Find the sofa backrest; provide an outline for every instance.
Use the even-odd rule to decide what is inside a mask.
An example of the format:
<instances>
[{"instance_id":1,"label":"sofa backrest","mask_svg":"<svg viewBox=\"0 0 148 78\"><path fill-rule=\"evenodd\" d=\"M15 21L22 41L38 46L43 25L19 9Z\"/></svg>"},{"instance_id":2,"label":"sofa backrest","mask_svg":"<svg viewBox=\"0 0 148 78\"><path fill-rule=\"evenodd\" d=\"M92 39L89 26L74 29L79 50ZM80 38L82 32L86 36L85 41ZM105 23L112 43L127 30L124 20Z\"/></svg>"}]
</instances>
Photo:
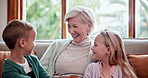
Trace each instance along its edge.
<instances>
[{"instance_id":1,"label":"sofa backrest","mask_svg":"<svg viewBox=\"0 0 148 78\"><path fill-rule=\"evenodd\" d=\"M143 54L148 53L148 40L132 39L123 39L125 47L125 50L127 54Z\"/></svg>"},{"instance_id":2,"label":"sofa backrest","mask_svg":"<svg viewBox=\"0 0 148 78\"><path fill-rule=\"evenodd\" d=\"M123 39L124 45L125 45L125 49L126 53L131 54L143 54L148 53L148 40L134 39ZM48 41L35 41L36 45L36 47L34 49L35 52L37 52L37 55L39 59L41 58L43 54L46 50L50 44L51 43L54 41L50 40ZM8 49L3 41L0 41L0 51L7 51L10 49Z\"/></svg>"}]
</instances>

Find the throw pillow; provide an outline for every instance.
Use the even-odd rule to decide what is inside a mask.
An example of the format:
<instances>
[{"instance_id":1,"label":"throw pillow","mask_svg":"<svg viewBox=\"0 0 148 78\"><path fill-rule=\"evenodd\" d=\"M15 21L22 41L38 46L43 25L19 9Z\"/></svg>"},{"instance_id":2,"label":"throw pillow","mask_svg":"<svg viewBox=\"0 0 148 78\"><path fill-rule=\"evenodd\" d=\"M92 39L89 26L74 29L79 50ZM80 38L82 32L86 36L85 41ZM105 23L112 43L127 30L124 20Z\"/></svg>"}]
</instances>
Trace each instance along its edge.
<instances>
[{"instance_id":1,"label":"throw pillow","mask_svg":"<svg viewBox=\"0 0 148 78\"><path fill-rule=\"evenodd\" d=\"M1 74L2 72L2 66L4 59L8 58L10 55L10 51L0 51L0 78L2 78Z\"/></svg>"},{"instance_id":2,"label":"throw pillow","mask_svg":"<svg viewBox=\"0 0 148 78\"><path fill-rule=\"evenodd\" d=\"M139 78L148 78L148 66L147 68L148 64L148 54L127 54L127 57L131 65L134 69L136 74L138 77Z\"/></svg>"}]
</instances>

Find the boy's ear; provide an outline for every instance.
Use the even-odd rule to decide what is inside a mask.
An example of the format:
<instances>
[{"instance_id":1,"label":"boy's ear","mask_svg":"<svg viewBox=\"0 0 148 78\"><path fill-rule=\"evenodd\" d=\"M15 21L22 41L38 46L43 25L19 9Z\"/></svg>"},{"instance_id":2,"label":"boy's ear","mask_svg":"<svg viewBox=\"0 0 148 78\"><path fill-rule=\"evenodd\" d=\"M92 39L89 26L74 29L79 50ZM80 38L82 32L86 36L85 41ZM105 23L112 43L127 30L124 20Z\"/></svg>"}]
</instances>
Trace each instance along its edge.
<instances>
[{"instance_id":1,"label":"boy's ear","mask_svg":"<svg viewBox=\"0 0 148 78\"><path fill-rule=\"evenodd\" d=\"M26 39L22 38L19 40L19 44L21 48L22 47L23 48L25 44L25 40Z\"/></svg>"}]
</instances>

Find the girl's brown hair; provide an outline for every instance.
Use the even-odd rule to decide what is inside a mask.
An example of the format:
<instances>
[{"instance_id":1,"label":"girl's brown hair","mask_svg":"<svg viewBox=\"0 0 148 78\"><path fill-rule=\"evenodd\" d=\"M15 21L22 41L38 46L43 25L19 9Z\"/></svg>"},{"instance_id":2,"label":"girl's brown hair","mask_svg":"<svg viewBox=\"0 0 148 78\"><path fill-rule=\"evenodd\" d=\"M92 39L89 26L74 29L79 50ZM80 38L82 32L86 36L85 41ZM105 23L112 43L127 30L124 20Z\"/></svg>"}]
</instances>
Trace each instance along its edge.
<instances>
[{"instance_id":1,"label":"girl's brown hair","mask_svg":"<svg viewBox=\"0 0 148 78\"><path fill-rule=\"evenodd\" d=\"M104 41L105 46L110 48L111 49L111 53L109 57L109 64L112 65L119 65L121 68L123 75L124 78L137 78L135 73L134 72L133 68L131 66L128 61L126 56L123 42L121 37L119 37L121 36L115 33L111 32L110 32L106 30L104 31L103 31L99 34L103 35L105 40Z\"/></svg>"}]
</instances>

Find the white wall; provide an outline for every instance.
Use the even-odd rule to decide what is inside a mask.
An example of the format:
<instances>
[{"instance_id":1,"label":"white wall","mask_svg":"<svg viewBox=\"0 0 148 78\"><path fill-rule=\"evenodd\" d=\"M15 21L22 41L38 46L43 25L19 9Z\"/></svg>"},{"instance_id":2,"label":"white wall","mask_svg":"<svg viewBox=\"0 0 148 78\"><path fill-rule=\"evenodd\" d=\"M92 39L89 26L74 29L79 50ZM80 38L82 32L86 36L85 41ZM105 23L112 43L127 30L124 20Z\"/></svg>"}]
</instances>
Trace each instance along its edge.
<instances>
[{"instance_id":1,"label":"white wall","mask_svg":"<svg viewBox=\"0 0 148 78\"><path fill-rule=\"evenodd\" d=\"M0 40L2 40L2 34L3 30L7 23L7 0L0 0Z\"/></svg>"}]
</instances>

